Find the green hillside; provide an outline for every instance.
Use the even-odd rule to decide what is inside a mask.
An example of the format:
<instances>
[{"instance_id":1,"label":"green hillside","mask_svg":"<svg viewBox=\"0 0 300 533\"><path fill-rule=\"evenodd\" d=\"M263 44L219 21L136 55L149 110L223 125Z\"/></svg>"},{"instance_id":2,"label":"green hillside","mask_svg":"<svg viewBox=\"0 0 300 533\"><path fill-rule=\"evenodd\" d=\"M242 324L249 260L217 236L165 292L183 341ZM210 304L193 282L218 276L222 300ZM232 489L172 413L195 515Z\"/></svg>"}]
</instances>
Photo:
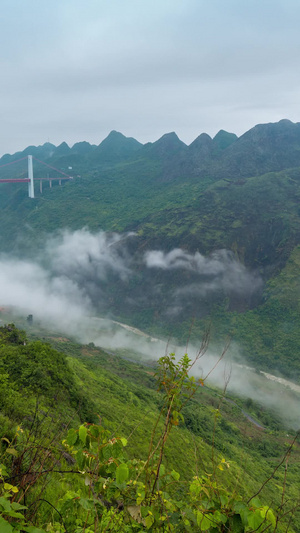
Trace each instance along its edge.
<instances>
[{"instance_id":1,"label":"green hillside","mask_svg":"<svg viewBox=\"0 0 300 533\"><path fill-rule=\"evenodd\" d=\"M226 531L247 531L245 524L257 524L259 532L268 524L270 531L297 531L299 522L298 507L299 446L291 429L288 434L274 414L250 401L243 402L231 396L225 400L222 393L202 382L180 381L180 369L167 357L159 368L154 364L143 366L89 345L81 346L68 339L52 335L42 340L28 340L23 332L11 325L0 327L1 395L0 524L3 532L26 531L33 533L44 531L74 532L85 531L140 531L195 531L204 530L203 513L209 519L214 515L214 528L208 523L204 531L221 531L226 521ZM165 379L171 379L183 395L175 396L168 436L163 450L158 499L154 492L150 504L143 492L153 477L152 469L156 468L158 457L154 455L149 471L144 467L152 443L160 455L159 433L165 434ZM97 441L101 443L96 476L94 452ZM266 519L264 510L270 507L275 510ZM128 477L129 473L138 483L136 487ZM159 518L166 515L167 521L164 526ZM131 513L132 506L138 510L138 515ZM83 425L84 420L89 420L90 425ZM94 489L88 482L93 478ZM163 390L157 390L160 382Z\"/></svg>"}]
</instances>

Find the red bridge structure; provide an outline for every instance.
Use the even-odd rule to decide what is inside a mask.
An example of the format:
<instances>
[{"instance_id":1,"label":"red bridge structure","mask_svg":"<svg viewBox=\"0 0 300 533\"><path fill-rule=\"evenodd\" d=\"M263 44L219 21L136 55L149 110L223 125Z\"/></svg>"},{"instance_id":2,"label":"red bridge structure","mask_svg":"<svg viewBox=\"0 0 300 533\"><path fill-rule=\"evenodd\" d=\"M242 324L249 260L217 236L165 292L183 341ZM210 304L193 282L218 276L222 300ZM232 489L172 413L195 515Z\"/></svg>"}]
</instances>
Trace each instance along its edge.
<instances>
[{"instance_id":1,"label":"red bridge structure","mask_svg":"<svg viewBox=\"0 0 300 533\"><path fill-rule=\"evenodd\" d=\"M44 162L39 160L32 155L28 155L28 156L0 166L0 170L4 167L15 164L27 159L28 163L28 178L10 178L0 179L0 183L28 183L28 194L29 198L35 198L34 187L34 181L40 181L40 193L42 193L42 185L43 181L49 181L50 189L52 186L52 181L58 180L60 186L62 180L72 180L73 177L58 169ZM34 178L33 173L33 159L39 163L57 172L60 176L42 177Z\"/></svg>"}]
</instances>

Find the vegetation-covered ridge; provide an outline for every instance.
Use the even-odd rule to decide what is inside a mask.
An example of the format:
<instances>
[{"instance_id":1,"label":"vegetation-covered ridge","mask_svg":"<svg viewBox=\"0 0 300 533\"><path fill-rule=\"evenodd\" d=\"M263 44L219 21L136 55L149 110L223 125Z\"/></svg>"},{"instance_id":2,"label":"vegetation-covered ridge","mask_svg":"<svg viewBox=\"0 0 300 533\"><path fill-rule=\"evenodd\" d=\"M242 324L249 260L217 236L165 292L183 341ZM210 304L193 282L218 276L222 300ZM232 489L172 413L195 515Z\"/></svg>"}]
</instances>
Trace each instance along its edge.
<instances>
[{"instance_id":1,"label":"vegetation-covered ridge","mask_svg":"<svg viewBox=\"0 0 300 533\"><path fill-rule=\"evenodd\" d=\"M249 425L233 402L224 402L224 393L207 389L205 379L195 380L190 374L193 364L185 354L178 362L172 354L161 358L156 368L139 366L97 349L93 346L80 346L66 339L52 339L61 352L42 342L29 340L11 324L0 328L0 351L1 374L6 380L6 394L12 407L16 400L18 408L9 412L1 396L1 424L0 487L0 531L4 533L24 532L95 533L106 531L169 531L246 532L298 532L298 495L297 482L299 471L297 434L281 432L275 418L265 419L265 430ZM84 397L88 415L96 418L93 424L79 422L77 412ZM207 347L207 337L203 342L197 357L201 358ZM64 391L62 397L57 398L57 386ZM78 403L78 389L82 395Z\"/></svg>"},{"instance_id":2,"label":"vegetation-covered ridge","mask_svg":"<svg viewBox=\"0 0 300 533\"><path fill-rule=\"evenodd\" d=\"M130 282L115 279L99 283L98 311L152 333L175 337L180 341L186 339L191 323L195 319L195 336L201 334L206 318L213 317L218 333L231 331L245 354L261 368L271 365L272 371L295 376L299 375L298 355L300 346L297 312L298 300L298 281L295 269L292 291L286 275L295 256L300 240L300 124L284 120L274 124L257 125L240 137L221 131L212 139L203 133L188 147L173 133L167 134L157 141L143 145L114 131L98 146L91 146L87 143L78 143L71 148L64 144L57 148L47 143L40 147L29 147L22 153L4 156L0 162L6 163L30 153L65 171L71 166L74 179L60 187L56 184L50 189L45 186L41 195L37 186L35 200L27 198L27 187L2 183L0 201L0 251L34 257L48 234L66 228L72 231L86 227L95 234L100 230L111 232L134 232L136 236L129 244L130 251L137 257L149 250L161 250L166 253L178 247L190 254L201 253L205 258L221 249L227 249L243 266L262 277L262 290L249 295L249 291L230 293L223 290L203 294L195 289L183 305L174 298L170 304L170 296L177 295L183 281L194 280L190 271L168 271L143 269L139 262ZM17 169L12 165L1 169L12 177L20 176L27 170ZM34 171L37 177L45 176L37 163ZM273 330L275 323L280 327Z\"/></svg>"}]
</instances>

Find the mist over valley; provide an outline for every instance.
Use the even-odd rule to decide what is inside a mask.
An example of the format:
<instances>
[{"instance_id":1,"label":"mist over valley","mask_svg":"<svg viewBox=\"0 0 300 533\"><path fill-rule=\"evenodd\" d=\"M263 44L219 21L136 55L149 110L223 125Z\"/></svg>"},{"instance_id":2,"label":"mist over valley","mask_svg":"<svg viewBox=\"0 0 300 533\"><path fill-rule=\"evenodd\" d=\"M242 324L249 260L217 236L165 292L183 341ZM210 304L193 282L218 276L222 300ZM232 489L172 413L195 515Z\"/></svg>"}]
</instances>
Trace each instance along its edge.
<instances>
[{"instance_id":1,"label":"mist over valley","mask_svg":"<svg viewBox=\"0 0 300 533\"><path fill-rule=\"evenodd\" d=\"M1 224L10 231L1 233L0 304L22 316L33 314L34 321L51 330L56 330L86 344L91 343L109 350L123 349L153 360L161 356L168 346L173 346L179 356L187 350L190 355L194 354L208 325L211 330L211 348L195 374L204 376L215 363L215 358L229 335L231 344L225 359L213 372L212 382L222 388L226 364L231 367L229 390L277 409L286 423L298 427L298 399L290 396L288 389L277 392L262 374L254 374L245 367L294 380L299 373L296 307L298 289L298 236L300 224L297 202L299 191L297 166L295 141L300 143L299 124L283 121L275 124L257 126L239 138L223 131L213 139L201 135L188 147L174 134L165 135L157 142L145 146L114 131L97 148L80 142L73 147L48 145L31 147L16 155L2 157L3 171L20 177L21 162L6 167L30 151L53 166L51 177L55 176L55 168L71 169L75 179L59 187L57 182L38 191L37 183L43 174L42 166L35 162L35 199L28 199L24 185L1 184ZM137 328L145 334L144 338L132 332ZM244 169L238 164L242 152ZM122 322L132 331L119 326Z\"/></svg>"}]
</instances>

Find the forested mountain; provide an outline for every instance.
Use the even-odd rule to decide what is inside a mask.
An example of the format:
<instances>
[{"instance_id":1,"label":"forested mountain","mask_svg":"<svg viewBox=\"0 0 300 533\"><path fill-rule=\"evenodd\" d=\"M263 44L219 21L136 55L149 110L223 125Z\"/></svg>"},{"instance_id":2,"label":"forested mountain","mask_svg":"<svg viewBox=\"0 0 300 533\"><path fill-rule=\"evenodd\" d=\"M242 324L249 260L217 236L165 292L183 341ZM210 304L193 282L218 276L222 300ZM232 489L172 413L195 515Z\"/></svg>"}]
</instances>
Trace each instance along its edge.
<instances>
[{"instance_id":1,"label":"forested mountain","mask_svg":"<svg viewBox=\"0 0 300 533\"><path fill-rule=\"evenodd\" d=\"M85 142L76 143L71 149L65 142L57 147L48 143L38 147L30 147L16 154L3 156L0 161L1 177L25 176L24 162L1 167L30 153L46 163L72 175L73 179L60 186L54 181L51 190L45 181L41 195L36 181L36 199L28 199L25 185L1 184L1 228L0 243L2 251L34 257L48 234L66 228L73 232L84 227L95 233L100 231L135 234L116 245L119 256L130 256L131 276L109 275L88 293L98 311L154 333L186 339L193 321L192 335L199 336L209 316L216 325L216 337L229 333L237 340L249 361L288 375L300 374L298 355L300 346L298 308L298 264L300 236L300 124L284 120L274 124L257 125L240 137L222 130L212 139L203 133L188 146L173 133L164 134L157 142L143 144L114 131L97 147ZM35 178L55 176L55 170L45 168L34 160ZM167 255L178 248L183 255L184 263ZM161 252L163 263L153 263L151 253ZM218 264L217 272L210 271L210 266Z\"/></svg>"},{"instance_id":2,"label":"forested mountain","mask_svg":"<svg viewBox=\"0 0 300 533\"><path fill-rule=\"evenodd\" d=\"M218 354L232 350L231 358L247 365L296 380L300 375L299 265L300 261L300 125L284 120L276 124L258 125L240 137L222 130L212 139L204 132L187 147L173 132L145 145L114 131L97 147L81 141L70 147L64 143L57 147L49 143L0 158L0 178L26 177L26 154L34 155L35 199L28 198L27 184L0 183L0 525L5 533L23 532L84 533L107 531L231 531L237 533L253 531L299 531L298 491L299 461L297 437L299 396L297 390L278 389L278 403L271 405L272 385L253 371L254 402L242 366L237 380L243 397L224 397L229 378L225 366L221 378L223 392L211 386L202 368L204 352L212 345ZM146 338L148 362L143 364L136 359L140 343L123 345L115 320L158 337L198 346L196 362L165 355L157 365L159 343L151 337ZM101 317L109 317L109 337L115 336L117 348L106 350L103 328L94 344L89 337L88 324L100 329ZM73 176L73 180L45 182L41 193L38 178L58 177L57 170ZM28 335L6 321L16 316L28 328ZM79 329L86 340L81 344L74 342ZM286 402L278 416L275 406Z\"/></svg>"}]
</instances>

